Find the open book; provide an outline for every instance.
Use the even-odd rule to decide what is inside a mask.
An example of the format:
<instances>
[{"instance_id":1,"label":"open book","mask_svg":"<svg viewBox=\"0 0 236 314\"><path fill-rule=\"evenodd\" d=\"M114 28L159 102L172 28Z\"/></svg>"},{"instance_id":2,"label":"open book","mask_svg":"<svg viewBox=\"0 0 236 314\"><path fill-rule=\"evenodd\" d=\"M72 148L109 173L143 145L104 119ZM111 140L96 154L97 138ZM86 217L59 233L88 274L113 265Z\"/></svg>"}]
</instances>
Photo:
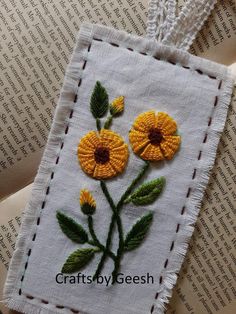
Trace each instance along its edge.
<instances>
[{"instance_id":1,"label":"open book","mask_svg":"<svg viewBox=\"0 0 236 314\"><path fill-rule=\"evenodd\" d=\"M148 0L137 1L131 0L97 0L84 1L80 0L60 1L52 0L46 3L42 1L22 1L18 3L2 0L0 33L2 40L0 44L1 55L0 66L1 71L0 86L1 90L0 97L1 106L0 119L0 197L4 197L19 190L33 180L43 151L65 72L81 22L88 20L92 22L101 23L141 35L145 34L145 25L147 14ZM234 101L227 122L226 132L221 142L217 164L203 204L203 209L190 247L190 251L181 274L169 309L170 313L213 313L232 306L232 295L235 291L236 287L228 288L227 278L233 278L230 272L233 256L233 227L231 223L232 211L231 206L235 200L233 192L235 185L232 174L235 166L233 140L235 136L232 125L236 123L233 119L236 108ZM235 53L236 49L236 1L228 0L219 2L210 18L200 33L191 49L192 53L229 65L236 61ZM0 212L0 276L2 285L6 273L19 223L20 210L24 204L20 204L19 209L4 216ZM221 254L228 257L229 269L222 269L219 265L227 265ZM217 288L214 293L206 294L213 281ZM209 276L209 282L205 277L197 278L199 274L203 273L203 268ZM232 177L232 183L227 182L225 178ZM225 245L232 241L232 245L227 249ZM12 205L5 203L5 209ZM217 238L219 247L214 244ZM180 8L184 1L179 1ZM11 237L11 244L7 239ZM212 238L207 238L212 233ZM208 264L204 263L209 259ZM214 263L210 264L212 259Z\"/></svg>"}]
</instances>

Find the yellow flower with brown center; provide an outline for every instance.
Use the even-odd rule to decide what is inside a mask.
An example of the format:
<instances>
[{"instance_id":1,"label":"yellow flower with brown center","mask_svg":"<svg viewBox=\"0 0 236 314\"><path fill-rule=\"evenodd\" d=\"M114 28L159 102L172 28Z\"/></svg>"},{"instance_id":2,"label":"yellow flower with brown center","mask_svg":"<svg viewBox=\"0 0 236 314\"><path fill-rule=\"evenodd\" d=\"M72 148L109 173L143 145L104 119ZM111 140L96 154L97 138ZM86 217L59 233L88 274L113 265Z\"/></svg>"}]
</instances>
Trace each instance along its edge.
<instances>
[{"instance_id":1,"label":"yellow flower with brown center","mask_svg":"<svg viewBox=\"0 0 236 314\"><path fill-rule=\"evenodd\" d=\"M129 134L129 138L134 152L139 155L142 159L152 161L156 161L166 159L172 159L174 155L178 149L181 141L181 137L175 134L177 130L177 125L174 119L170 117L167 113L163 112L156 113L153 111L149 111L139 115L135 120L132 128Z\"/></svg>"},{"instance_id":2,"label":"yellow flower with brown center","mask_svg":"<svg viewBox=\"0 0 236 314\"><path fill-rule=\"evenodd\" d=\"M86 215L93 215L96 209L96 202L93 197L91 193L86 189L82 189L80 192L80 201L81 211Z\"/></svg>"},{"instance_id":3,"label":"yellow flower with brown center","mask_svg":"<svg viewBox=\"0 0 236 314\"><path fill-rule=\"evenodd\" d=\"M99 132L91 131L84 136L80 141L78 148L78 157L82 170L94 178L99 179L107 179L113 177L117 175L123 171L127 163L129 153L128 152L128 147L120 136L116 133L110 130L103 129Z\"/></svg>"}]
</instances>

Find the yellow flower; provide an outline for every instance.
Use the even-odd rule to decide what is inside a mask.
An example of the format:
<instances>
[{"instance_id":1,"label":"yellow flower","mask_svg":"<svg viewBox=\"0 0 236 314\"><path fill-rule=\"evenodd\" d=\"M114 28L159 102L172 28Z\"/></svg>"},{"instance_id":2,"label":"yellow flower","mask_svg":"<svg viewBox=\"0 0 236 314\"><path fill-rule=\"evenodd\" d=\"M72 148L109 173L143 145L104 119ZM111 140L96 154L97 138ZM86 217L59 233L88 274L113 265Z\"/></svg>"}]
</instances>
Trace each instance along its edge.
<instances>
[{"instance_id":1,"label":"yellow flower","mask_svg":"<svg viewBox=\"0 0 236 314\"><path fill-rule=\"evenodd\" d=\"M78 157L82 170L94 178L99 179L105 179L113 177L117 175L123 171L126 165L128 158L128 148L121 137L116 133L110 130L103 129L99 132L91 131L84 136L81 140L78 146Z\"/></svg>"},{"instance_id":2,"label":"yellow flower","mask_svg":"<svg viewBox=\"0 0 236 314\"><path fill-rule=\"evenodd\" d=\"M157 114L153 111L149 111L139 115L134 122L133 127L130 132L129 137L132 147L133 151L139 155L142 159L152 161L156 161L165 159L172 159L178 148L180 144L181 140L180 136L175 135L177 128L177 124L168 114L164 112L160 112Z\"/></svg>"},{"instance_id":3,"label":"yellow flower","mask_svg":"<svg viewBox=\"0 0 236 314\"><path fill-rule=\"evenodd\" d=\"M112 103L110 107L110 111L111 115L114 115L112 116L119 114L123 112L124 108L124 96L119 96L121 97L116 98Z\"/></svg>"},{"instance_id":4,"label":"yellow flower","mask_svg":"<svg viewBox=\"0 0 236 314\"><path fill-rule=\"evenodd\" d=\"M90 215L94 214L94 213L96 209L96 202L93 197L91 193L86 189L82 189L80 192L80 201L81 211L86 215Z\"/></svg>"}]
</instances>

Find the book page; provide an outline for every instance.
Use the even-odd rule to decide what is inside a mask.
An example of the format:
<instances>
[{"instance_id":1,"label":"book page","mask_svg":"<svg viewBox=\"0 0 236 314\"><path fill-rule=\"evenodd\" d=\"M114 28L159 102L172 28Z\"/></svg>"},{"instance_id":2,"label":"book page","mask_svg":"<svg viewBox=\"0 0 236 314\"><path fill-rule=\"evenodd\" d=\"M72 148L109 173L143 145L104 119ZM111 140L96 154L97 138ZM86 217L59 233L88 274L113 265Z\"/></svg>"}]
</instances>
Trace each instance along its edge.
<instances>
[{"instance_id":1,"label":"book page","mask_svg":"<svg viewBox=\"0 0 236 314\"><path fill-rule=\"evenodd\" d=\"M201 29L190 50L191 53L210 60L229 65L236 62L236 0L218 0L218 1L214 9L205 23L202 29ZM178 0L179 10L183 7L183 4L188 0Z\"/></svg>"},{"instance_id":2,"label":"book page","mask_svg":"<svg viewBox=\"0 0 236 314\"><path fill-rule=\"evenodd\" d=\"M28 201L32 186L30 185L16 193L0 203L0 265L0 301L2 301L3 292L3 288L13 251L14 251L16 238L18 233L21 220L22 211L25 207L27 202ZM3 314L12 313L4 307L2 303L0 302L0 313L2 312Z\"/></svg>"},{"instance_id":3,"label":"book page","mask_svg":"<svg viewBox=\"0 0 236 314\"><path fill-rule=\"evenodd\" d=\"M236 257L236 222L235 218L236 212L236 146L236 89L229 109L228 116L224 132L219 145L216 162L206 191L201 210L190 245L175 288L172 299L168 307L167 314L213 314L217 313L222 314L234 314L236 307L236 275L235 271Z\"/></svg>"},{"instance_id":4,"label":"book page","mask_svg":"<svg viewBox=\"0 0 236 314\"><path fill-rule=\"evenodd\" d=\"M54 0L47 1L39 0L18 1L0 0L1 9L0 16L0 52L1 56L0 65L1 76L0 83L0 198L14 192L33 180L46 142L53 115L64 77L66 67L69 61L79 29L81 22L88 21L107 25L140 35L144 34L147 14L147 6L148 0L137 1L133 0L62 0L58 1Z\"/></svg>"}]
</instances>

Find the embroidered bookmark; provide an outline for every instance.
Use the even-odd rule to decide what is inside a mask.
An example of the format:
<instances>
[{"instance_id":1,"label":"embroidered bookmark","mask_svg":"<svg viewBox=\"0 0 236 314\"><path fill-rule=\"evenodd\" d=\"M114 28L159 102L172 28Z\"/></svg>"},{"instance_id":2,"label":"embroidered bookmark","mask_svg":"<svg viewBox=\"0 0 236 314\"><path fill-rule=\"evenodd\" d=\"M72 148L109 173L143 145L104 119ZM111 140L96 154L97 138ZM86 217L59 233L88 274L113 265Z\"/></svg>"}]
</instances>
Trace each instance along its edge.
<instances>
[{"instance_id":1,"label":"embroidered bookmark","mask_svg":"<svg viewBox=\"0 0 236 314\"><path fill-rule=\"evenodd\" d=\"M32 196L27 208L5 288L5 301L9 307L25 313L51 314L55 313L124 314L163 313L164 303L168 300L186 251L188 241L192 234L202 198L215 157L217 147L226 117L233 84L226 67L192 56L186 52L101 26L85 24L81 29L71 62L67 70L64 84L46 149L34 185Z\"/></svg>"}]
</instances>

